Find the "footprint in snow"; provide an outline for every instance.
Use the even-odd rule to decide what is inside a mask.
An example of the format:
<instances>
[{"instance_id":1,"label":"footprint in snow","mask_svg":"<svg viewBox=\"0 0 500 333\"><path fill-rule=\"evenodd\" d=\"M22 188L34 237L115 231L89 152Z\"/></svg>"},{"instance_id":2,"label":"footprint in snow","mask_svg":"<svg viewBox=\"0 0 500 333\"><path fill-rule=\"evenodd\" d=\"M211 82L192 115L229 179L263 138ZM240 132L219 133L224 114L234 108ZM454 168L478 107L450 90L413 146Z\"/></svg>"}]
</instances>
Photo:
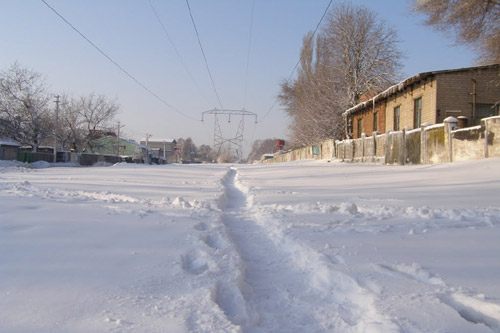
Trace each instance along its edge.
<instances>
[{"instance_id":1,"label":"footprint in snow","mask_svg":"<svg viewBox=\"0 0 500 333\"><path fill-rule=\"evenodd\" d=\"M209 269L209 267L206 253L202 251L197 250L181 256L182 266L185 271L192 274L197 275L201 274Z\"/></svg>"}]
</instances>

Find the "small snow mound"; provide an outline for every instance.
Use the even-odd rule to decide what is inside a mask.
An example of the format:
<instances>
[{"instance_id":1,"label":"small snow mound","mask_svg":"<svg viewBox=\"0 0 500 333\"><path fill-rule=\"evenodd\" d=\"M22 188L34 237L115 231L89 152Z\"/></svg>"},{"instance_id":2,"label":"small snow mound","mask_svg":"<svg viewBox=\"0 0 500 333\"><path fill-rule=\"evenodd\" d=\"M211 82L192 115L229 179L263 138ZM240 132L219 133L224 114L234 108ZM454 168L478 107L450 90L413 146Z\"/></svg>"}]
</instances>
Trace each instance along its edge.
<instances>
[{"instance_id":1,"label":"small snow mound","mask_svg":"<svg viewBox=\"0 0 500 333\"><path fill-rule=\"evenodd\" d=\"M479 297L473 297L458 293L453 293L449 294L443 294L438 297L444 303L454 309L461 317L470 322L476 324L483 324L496 332L500 331L500 305L484 301Z\"/></svg>"},{"instance_id":2,"label":"small snow mound","mask_svg":"<svg viewBox=\"0 0 500 333\"><path fill-rule=\"evenodd\" d=\"M178 206L184 208L191 208L191 204L183 198L178 196L178 197L174 198L176 199L171 203L175 206Z\"/></svg>"},{"instance_id":3,"label":"small snow mound","mask_svg":"<svg viewBox=\"0 0 500 333\"><path fill-rule=\"evenodd\" d=\"M443 280L437 276L423 269L420 265L416 263L412 263L411 265L403 264L396 264L392 265L388 264L384 264L378 265L382 268L390 272L396 273L401 275L404 277L429 285L433 285L446 286Z\"/></svg>"},{"instance_id":4,"label":"small snow mound","mask_svg":"<svg viewBox=\"0 0 500 333\"><path fill-rule=\"evenodd\" d=\"M33 168L39 169L43 169L48 168L50 167L50 163L49 163L45 161L38 161L30 164Z\"/></svg>"},{"instance_id":5,"label":"small snow mound","mask_svg":"<svg viewBox=\"0 0 500 333\"><path fill-rule=\"evenodd\" d=\"M4 160L0 160L0 167L26 167L26 164L21 162L12 160L13 161Z\"/></svg>"},{"instance_id":6,"label":"small snow mound","mask_svg":"<svg viewBox=\"0 0 500 333\"><path fill-rule=\"evenodd\" d=\"M355 203L349 202L347 203L342 203L339 207L339 212L346 214L349 214L354 215L358 213L358 207Z\"/></svg>"},{"instance_id":7,"label":"small snow mound","mask_svg":"<svg viewBox=\"0 0 500 333\"><path fill-rule=\"evenodd\" d=\"M113 165L112 163L106 162L102 162L100 161L95 163L91 166L96 167L108 167Z\"/></svg>"}]
</instances>

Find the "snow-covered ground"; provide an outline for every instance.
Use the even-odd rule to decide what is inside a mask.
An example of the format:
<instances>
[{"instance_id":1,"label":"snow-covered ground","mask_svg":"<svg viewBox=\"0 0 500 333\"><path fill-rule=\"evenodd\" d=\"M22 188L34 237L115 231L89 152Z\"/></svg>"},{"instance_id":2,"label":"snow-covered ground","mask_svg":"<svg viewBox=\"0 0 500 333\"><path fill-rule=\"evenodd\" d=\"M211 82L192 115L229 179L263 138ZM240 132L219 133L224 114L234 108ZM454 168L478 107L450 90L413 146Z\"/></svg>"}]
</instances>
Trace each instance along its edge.
<instances>
[{"instance_id":1,"label":"snow-covered ground","mask_svg":"<svg viewBox=\"0 0 500 333\"><path fill-rule=\"evenodd\" d=\"M51 167L41 164L31 168L13 163L0 164L0 332L493 332L500 332L500 158L462 163L416 166L351 165L324 161L309 161L270 165L180 165L150 166L121 164L110 167Z\"/></svg>"}]
</instances>

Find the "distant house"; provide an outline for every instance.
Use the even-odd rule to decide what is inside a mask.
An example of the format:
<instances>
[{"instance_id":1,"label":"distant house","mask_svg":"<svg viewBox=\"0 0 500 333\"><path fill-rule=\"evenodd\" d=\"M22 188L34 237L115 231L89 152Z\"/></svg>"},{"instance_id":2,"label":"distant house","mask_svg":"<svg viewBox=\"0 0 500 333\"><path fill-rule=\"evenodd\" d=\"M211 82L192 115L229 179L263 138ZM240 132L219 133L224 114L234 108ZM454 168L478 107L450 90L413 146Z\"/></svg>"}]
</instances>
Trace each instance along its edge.
<instances>
[{"instance_id":1,"label":"distant house","mask_svg":"<svg viewBox=\"0 0 500 333\"><path fill-rule=\"evenodd\" d=\"M140 144L148 147L148 149L153 158L159 159L163 159L169 162L175 162L176 158L175 154L177 146L177 143L175 139L156 139L149 138L148 140L144 139L140 140Z\"/></svg>"},{"instance_id":2,"label":"distant house","mask_svg":"<svg viewBox=\"0 0 500 333\"><path fill-rule=\"evenodd\" d=\"M267 154L263 154L261 157L261 161L262 161L274 158L274 154L266 153Z\"/></svg>"},{"instance_id":3,"label":"distant house","mask_svg":"<svg viewBox=\"0 0 500 333\"><path fill-rule=\"evenodd\" d=\"M126 139L121 137L117 140L116 136L109 135L92 141L91 146L90 152L93 153L105 155L117 155L127 158L132 162L145 162L147 154L147 147L136 142L135 141Z\"/></svg>"},{"instance_id":4,"label":"distant house","mask_svg":"<svg viewBox=\"0 0 500 333\"><path fill-rule=\"evenodd\" d=\"M14 141L8 140L0 140L0 160L17 160L19 152L20 144Z\"/></svg>"},{"instance_id":5,"label":"distant house","mask_svg":"<svg viewBox=\"0 0 500 333\"><path fill-rule=\"evenodd\" d=\"M500 65L493 65L428 72L421 73L406 79L369 99L349 109L343 113L346 123L346 133L349 138L360 138L363 132L370 136L373 132L383 133L390 131L398 131L404 128L417 128L426 123L434 124L441 123L449 116L467 118L469 126L479 124L481 118L499 115L500 87Z\"/></svg>"}]
</instances>

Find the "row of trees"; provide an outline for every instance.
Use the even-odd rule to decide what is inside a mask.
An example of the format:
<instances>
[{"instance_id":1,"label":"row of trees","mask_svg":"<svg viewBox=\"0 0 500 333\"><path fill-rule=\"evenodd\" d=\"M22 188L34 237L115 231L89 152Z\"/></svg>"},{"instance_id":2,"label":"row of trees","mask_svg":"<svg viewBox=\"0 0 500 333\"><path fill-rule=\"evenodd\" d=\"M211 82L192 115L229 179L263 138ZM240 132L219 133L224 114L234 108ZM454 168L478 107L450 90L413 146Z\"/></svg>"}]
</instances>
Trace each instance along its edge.
<instances>
[{"instance_id":1,"label":"row of trees","mask_svg":"<svg viewBox=\"0 0 500 333\"><path fill-rule=\"evenodd\" d=\"M181 160L188 161L192 161L197 160L203 162L210 162L208 163L214 162L216 158L216 154L209 145L202 144L198 148L190 136L185 139L180 137L177 141L177 146L179 155Z\"/></svg>"},{"instance_id":2,"label":"row of trees","mask_svg":"<svg viewBox=\"0 0 500 333\"><path fill-rule=\"evenodd\" d=\"M366 8L344 3L336 6L328 13L326 21L316 36L310 33L304 37L300 55L300 66L295 80L283 82L279 96L280 102L291 119L290 130L292 146L306 146L329 138L338 139L349 134L349 128L343 128L344 122L341 115L344 111L393 84L399 80L402 54L398 46L398 37L395 30L377 17L375 13ZM458 44L474 47L479 53L479 64L500 63L500 0L414 0L414 10L427 16L426 24L444 32L452 34Z\"/></svg>"},{"instance_id":3,"label":"row of trees","mask_svg":"<svg viewBox=\"0 0 500 333\"><path fill-rule=\"evenodd\" d=\"M327 16L326 22L315 37L311 32L304 37L300 57L300 65L296 80L283 82L279 98L291 120L290 126L292 146L310 145L329 138L339 138L344 134L342 112L360 102L361 98L382 90L399 78L401 53L398 47L397 32L378 18L375 13L365 8L345 3L337 5Z\"/></svg>"},{"instance_id":4,"label":"row of trees","mask_svg":"<svg viewBox=\"0 0 500 333\"><path fill-rule=\"evenodd\" d=\"M31 146L34 152L42 145L54 145L54 135L57 134L57 147L66 150L82 151L91 145L92 141L98 138L105 132L110 131L119 107L116 102L108 99L104 96L92 94L75 98L67 95L60 96L58 109L54 103L55 95L49 92L45 79L43 75L14 63L14 64L0 72L0 138L11 138L24 145Z\"/></svg>"}]
</instances>

